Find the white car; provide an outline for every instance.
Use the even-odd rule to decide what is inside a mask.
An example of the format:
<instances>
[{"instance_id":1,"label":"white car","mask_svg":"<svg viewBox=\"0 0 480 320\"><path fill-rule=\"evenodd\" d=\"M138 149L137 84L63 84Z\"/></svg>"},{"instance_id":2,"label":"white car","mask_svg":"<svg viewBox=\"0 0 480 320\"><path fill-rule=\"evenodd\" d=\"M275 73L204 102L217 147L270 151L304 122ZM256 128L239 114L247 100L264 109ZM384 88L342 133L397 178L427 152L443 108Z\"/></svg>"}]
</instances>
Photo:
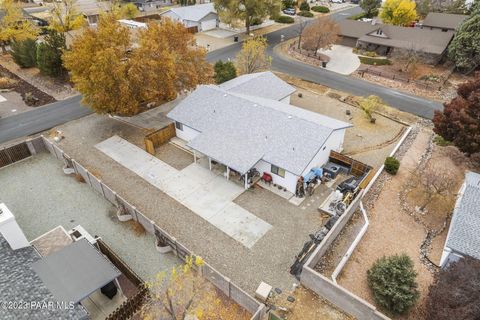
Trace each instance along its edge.
<instances>
[{"instance_id":1,"label":"white car","mask_svg":"<svg viewBox=\"0 0 480 320\"><path fill-rule=\"evenodd\" d=\"M330 0L331 3L336 3L340 4L346 2L343 0Z\"/></svg>"}]
</instances>

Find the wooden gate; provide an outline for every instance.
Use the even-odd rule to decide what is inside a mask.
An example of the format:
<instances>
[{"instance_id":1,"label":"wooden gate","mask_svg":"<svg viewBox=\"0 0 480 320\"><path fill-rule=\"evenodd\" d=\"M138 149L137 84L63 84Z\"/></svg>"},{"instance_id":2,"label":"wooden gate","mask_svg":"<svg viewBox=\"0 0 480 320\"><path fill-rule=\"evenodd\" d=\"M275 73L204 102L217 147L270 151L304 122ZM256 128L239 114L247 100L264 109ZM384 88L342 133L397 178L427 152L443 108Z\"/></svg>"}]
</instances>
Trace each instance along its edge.
<instances>
[{"instance_id":1,"label":"wooden gate","mask_svg":"<svg viewBox=\"0 0 480 320\"><path fill-rule=\"evenodd\" d=\"M12 146L1 149L0 150L0 168L11 164L31 156L31 153L27 146L26 142L22 142L22 143Z\"/></svg>"},{"instance_id":2,"label":"wooden gate","mask_svg":"<svg viewBox=\"0 0 480 320\"><path fill-rule=\"evenodd\" d=\"M146 135L144 139L145 144L145 148L147 152L153 155L155 154L155 149L163 144L167 143L170 139L176 135L175 129L175 125L172 123L161 129Z\"/></svg>"}]
</instances>

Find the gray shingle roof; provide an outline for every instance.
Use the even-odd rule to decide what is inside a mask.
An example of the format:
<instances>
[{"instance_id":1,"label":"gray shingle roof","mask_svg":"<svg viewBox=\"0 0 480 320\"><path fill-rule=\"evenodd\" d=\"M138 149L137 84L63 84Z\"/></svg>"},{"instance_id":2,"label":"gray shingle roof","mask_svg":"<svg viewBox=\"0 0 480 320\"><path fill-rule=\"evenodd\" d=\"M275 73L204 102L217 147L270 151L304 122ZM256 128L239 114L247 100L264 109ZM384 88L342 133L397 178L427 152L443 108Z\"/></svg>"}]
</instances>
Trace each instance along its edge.
<instances>
[{"instance_id":1,"label":"gray shingle roof","mask_svg":"<svg viewBox=\"0 0 480 320\"><path fill-rule=\"evenodd\" d=\"M189 142L189 146L194 149L222 163L243 174L262 159L297 175L301 174L334 130L350 127L350 124L272 100L237 94L229 93L216 86L200 86L169 113L168 117L202 133Z\"/></svg>"},{"instance_id":2,"label":"gray shingle roof","mask_svg":"<svg viewBox=\"0 0 480 320\"><path fill-rule=\"evenodd\" d=\"M0 234L0 301L5 302L12 301L19 302L23 301L25 302L46 303L51 302L56 303L56 300L31 267L30 265L41 258L31 246L13 251L4 237ZM30 319L87 319L88 315L84 309L77 304L73 310L53 308L37 308L17 309L7 310L0 307L0 319L5 320Z\"/></svg>"},{"instance_id":3,"label":"gray shingle roof","mask_svg":"<svg viewBox=\"0 0 480 320\"><path fill-rule=\"evenodd\" d=\"M468 172L465 177L465 189L462 196L458 200L452 219L446 246L465 255L480 259L480 174Z\"/></svg>"},{"instance_id":4,"label":"gray shingle roof","mask_svg":"<svg viewBox=\"0 0 480 320\"><path fill-rule=\"evenodd\" d=\"M424 20L422 24L423 26L441 28L449 29L453 30L457 29L460 25L469 15L451 14L432 12L430 12Z\"/></svg>"},{"instance_id":5,"label":"gray shingle roof","mask_svg":"<svg viewBox=\"0 0 480 320\"><path fill-rule=\"evenodd\" d=\"M268 71L266 72L262 72L243 75L226 82L219 85L220 88L230 92L261 97L270 99L279 100L283 99L295 92L296 89L276 76L272 72Z\"/></svg>"},{"instance_id":6,"label":"gray shingle roof","mask_svg":"<svg viewBox=\"0 0 480 320\"><path fill-rule=\"evenodd\" d=\"M206 16L211 13L216 13L213 3L209 3L205 4L202 4L190 6L186 6L176 7L170 9L160 14L163 15L168 12L172 12L179 16L181 20L195 21L197 22Z\"/></svg>"}]
</instances>

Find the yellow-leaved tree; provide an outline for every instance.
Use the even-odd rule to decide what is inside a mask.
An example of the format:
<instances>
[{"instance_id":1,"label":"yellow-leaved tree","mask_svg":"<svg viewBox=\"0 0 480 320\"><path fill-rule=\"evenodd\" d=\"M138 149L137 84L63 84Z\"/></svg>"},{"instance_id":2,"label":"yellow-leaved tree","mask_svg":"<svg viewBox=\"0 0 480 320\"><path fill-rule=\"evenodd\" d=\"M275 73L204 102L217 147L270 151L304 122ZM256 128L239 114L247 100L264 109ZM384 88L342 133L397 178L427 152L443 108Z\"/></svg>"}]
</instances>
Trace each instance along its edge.
<instances>
[{"instance_id":1,"label":"yellow-leaved tree","mask_svg":"<svg viewBox=\"0 0 480 320\"><path fill-rule=\"evenodd\" d=\"M3 11L4 16L0 21L0 44L4 53L6 52L6 46L12 41L22 41L28 39L35 39L38 33L37 28L28 20L24 18L22 11L18 3L13 0L0 0L0 10Z\"/></svg>"},{"instance_id":2,"label":"yellow-leaved tree","mask_svg":"<svg viewBox=\"0 0 480 320\"><path fill-rule=\"evenodd\" d=\"M149 23L146 29L138 31L138 42L134 45L131 39L129 29L121 25L116 19L116 15L109 13L101 16L96 29L89 28L81 35L76 37L69 51L64 54L64 65L70 72L71 77L76 89L83 94L83 103L89 106L97 112L103 114L134 115L146 107L175 99L179 92L194 89L197 85L211 82L213 73L212 66L205 61L206 50L195 47L193 37L182 24L165 19L160 23Z\"/></svg>"},{"instance_id":3,"label":"yellow-leaved tree","mask_svg":"<svg viewBox=\"0 0 480 320\"><path fill-rule=\"evenodd\" d=\"M156 279L146 283L146 287L149 289L150 293L139 314L143 320L171 319L174 320L192 318L190 319L207 320L217 319L226 320L245 320L251 317L247 312L227 298L206 279L202 275L202 270L204 263L202 259L198 258L187 257L185 265L176 267L170 272L162 272L157 275Z\"/></svg>"},{"instance_id":4,"label":"yellow-leaved tree","mask_svg":"<svg viewBox=\"0 0 480 320\"><path fill-rule=\"evenodd\" d=\"M246 40L243 44L241 50L238 54L236 58L236 65L239 74L248 74L268 70L271 64L271 57L266 54L267 44L266 38L259 36Z\"/></svg>"},{"instance_id":5,"label":"yellow-leaved tree","mask_svg":"<svg viewBox=\"0 0 480 320\"><path fill-rule=\"evenodd\" d=\"M75 6L77 0L62 0L61 2L55 1L53 3L53 7L51 11L51 17L49 22L50 28L60 33L68 32L79 28L86 25L86 20L83 15L78 12Z\"/></svg>"},{"instance_id":6,"label":"yellow-leaved tree","mask_svg":"<svg viewBox=\"0 0 480 320\"><path fill-rule=\"evenodd\" d=\"M384 23L389 24L401 26L407 26L414 22L417 17L416 9L416 5L415 1L411 0L386 0L383 5L380 12L380 17Z\"/></svg>"}]
</instances>

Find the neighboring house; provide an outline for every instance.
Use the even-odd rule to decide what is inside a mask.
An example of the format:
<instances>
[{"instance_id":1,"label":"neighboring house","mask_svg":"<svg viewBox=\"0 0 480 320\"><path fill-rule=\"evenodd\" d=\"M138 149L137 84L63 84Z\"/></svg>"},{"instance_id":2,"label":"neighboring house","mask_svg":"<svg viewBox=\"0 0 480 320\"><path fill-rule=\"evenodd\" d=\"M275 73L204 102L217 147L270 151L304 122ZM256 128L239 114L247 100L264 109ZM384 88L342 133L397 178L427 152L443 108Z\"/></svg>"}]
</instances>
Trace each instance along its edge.
<instances>
[{"instance_id":1,"label":"neighboring house","mask_svg":"<svg viewBox=\"0 0 480 320\"><path fill-rule=\"evenodd\" d=\"M105 12L109 12L111 10L112 2L108 1L84 0L77 0L75 3L75 7L78 13L83 14L87 21L89 25L96 25L98 22L101 13Z\"/></svg>"},{"instance_id":2,"label":"neighboring house","mask_svg":"<svg viewBox=\"0 0 480 320\"><path fill-rule=\"evenodd\" d=\"M219 19L218 15L215 10L213 3L207 3L198 5L178 7L172 8L160 14L163 17L167 17L173 19L171 20L182 22L186 28L199 32L211 30L217 28L219 24Z\"/></svg>"},{"instance_id":3,"label":"neighboring house","mask_svg":"<svg viewBox=\"0 0 480 320\"><path fill-rule=\"evenodd\" d=\"M350 124L284 103L295 90L295 89L284 82L268 71L257 75L245 75L218 86L211 85L199 87L176 106L167 116L175 122L177 137L183 139L194 152L207 156L210 164L214 161L227 166L227 172L234 171L241 175L246 175L253 167L261 173L271 174L274 183L294 193L298 179L308 173L311 168L324 165L328 161L331 150L341 151L346 130ZM269 82L260 80L265 78L276 79ZM245 187L249 187L246 178Z\"/></svg>"},{"instance_id":4,"label":"neighboring house","mask_svg":"<svg viewBox=\"0 0 480 320\"><path fill-rule=\"evenodd\" d=\"M339 22L340 30L341 44L361 48L370 51L374 51L381 55L392 56L399 56L404 55L409 51L415 51L426 63L438 63L447 51L448 46L454 35L453 31L442 32L435 29L431 30L418 28L389 25L377 23L375 21L367 22L346 19Z\"/></svg>"},{"instance_id":5,"label":"neighboring house","mask_svg":"<svg viewBox=\"0 0 480 320\"><path fill-rule=\"evenodd\" d=\"M121 275L120 271L85 238L80 237L75 242L63 228L58 227L37 238L30 243L25 236L14 216L4 204L0 202L0 301L2 305L0 309L0 319L5 320L28 319L70 319L77 320L90 319L92 314L88 310L98 312L100 303L97 297L93 303L92 297L101 291L111 299L115 296L122 299L112 287L120 287L116 279ZM106 297L102 298L106 301L110 301Z\"/></svg>"},{"instance_id":6,"label":"neighboring house","mask_svg":"<svg viewBox=\"0 0 480 320\"><path fill-rule=\"evenodd\" d=\"M156 12L159 9L163 7L168 6L173 4L171 0L129 0L126 2L130 2L134 3L141 12L148 12L152 11Z\"/></svg>"},{"instance_id":7,"label":"neighboring house","mask_svg":"<svg viewBox=\"0 0 480 320\"><path fill-rule=\"evenodd\" d=\"M436 29L440 30L444 32L452 31L456 31L461 24L462 24L464 20L468 18L468 15L450 14L442 13L438 13L430 12L421 24L421 28L433 30Z\"/></svg>"},{"instance_id":8,"label":"neighboring house","mask_svg":"<svg viewBox=\"0 0 480 320\"><path fill-rule=\"evenodd\" d=\"M440 264L443 268L448 266L449 264L467 256L480 260L480 174L469 172L465 176L465 180L459 192L453 213Z\"/></svg>"}]
</instances>

